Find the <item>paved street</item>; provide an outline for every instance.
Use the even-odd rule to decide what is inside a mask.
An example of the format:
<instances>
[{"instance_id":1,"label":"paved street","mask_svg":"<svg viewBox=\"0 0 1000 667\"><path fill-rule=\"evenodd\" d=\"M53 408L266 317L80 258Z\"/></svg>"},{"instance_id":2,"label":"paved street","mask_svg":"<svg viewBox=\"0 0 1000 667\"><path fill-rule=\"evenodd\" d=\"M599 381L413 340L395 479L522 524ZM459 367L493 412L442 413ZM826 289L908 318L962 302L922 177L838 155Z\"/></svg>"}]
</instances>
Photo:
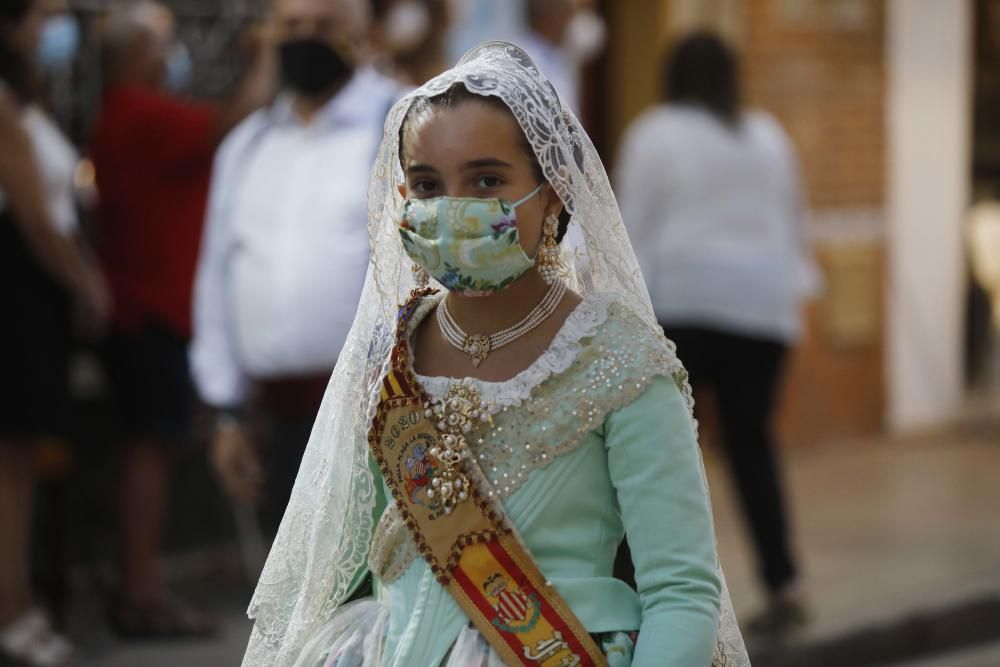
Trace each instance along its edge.
<instances>
[{"instance_id":1,"label":"paved street","mask_svg":"<svg viewBox=\"0 0 1000 667\"><path fill-rule=\"evenodd\" d=\"M1000 428L965 427L952 432L901 441L860 442L792 452L786 470L792 494L797 533L813 607L813 623L797 641L819 641L905 616L1000 592L1000 523L995 518L1000 502ZM132 645L115 641L103 627L100 609L94 602L78 601L73 623L74 634L82 644L82 667L221 667L238 664L250 627L243 614L251 587L232 577L233 567L225 568L230 574L183 585L180 589L220 615L222 635L214 641ZM724 469L708 451L709 475L714 497L720 548L738 614L745 618L761 601ZM984 667L1000 664L1000 644L988 644L923 660L897 663L895 667Z\"/></svg>"}]
</instances>

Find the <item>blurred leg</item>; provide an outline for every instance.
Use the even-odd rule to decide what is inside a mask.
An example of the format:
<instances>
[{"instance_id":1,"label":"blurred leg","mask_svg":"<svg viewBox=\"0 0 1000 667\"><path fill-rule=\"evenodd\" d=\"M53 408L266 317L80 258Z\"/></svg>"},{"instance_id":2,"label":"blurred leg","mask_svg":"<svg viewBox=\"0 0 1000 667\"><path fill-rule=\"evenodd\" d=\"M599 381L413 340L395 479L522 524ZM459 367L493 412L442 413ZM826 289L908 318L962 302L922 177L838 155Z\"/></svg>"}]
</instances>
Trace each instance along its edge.
<instances>
[{"instance_id":1,"label":"blurred leg","mask_svg":"<svg viewBox=\"0 0 1000 667\"><path fill-rule=\"evenodd\" d=\"M779 343L727 334L716 350L722 362L717 375L718 397L724 444L731 463L732 471L757 551L763 578L770 592L774 595L795 579L796 570L789 548L785 504L773 429L773 423L781 371L787 349Z\"/></svg>"},{"instance_id":2,"label":"blurred leg","mask_svg":"<svg viewBox=\"0 0 1000 667\"><path fill-rule=\"evenodd\" d=\"M114 332L107 342L106 358L116 397L117 406L125 437L118 451L115 503L117 507L116 553L120 576L119 625L130 616L133 622L124 631L140 635L153 635L171 630L171 623L153 623L139 618L140 611L161 608L168 596L160 575L157 558L168 513L172 454L174 448L188 437L192 396L188 371L185 339L159 326L149 325L138 332Z\"/></svg>"},{"instance_id":3,"label":"blurred leg","mask_svg":"<svg viewBox=\"0 0 1000 667\"><path fill-rule=\"evenodd\" d=\"M329 380L329 373L266 380L256 383L257 399L254 409L262 423L257 440L260 447L264 478L259 517L263 533L269 540L273 540L284 515L303 455Z\"/></svg>"},{"instance_id":4,"label":"blurred leg","mask_svg":"<svg viewBox=\"0 0 1000 667\"><path fill-rule=\"evenodd\" d=\"M288 417L271 415L261 443L264 472L264 485L262 502L259 512L261 527L267 540L273 541L285 512L303 455L313 426L314 416L298 417Z\"/></svg>"},{"instance_id":5,"label":"blurred leg","mask_svg":"<svg viewBox=\"0 0 1000 667\"><path fill-rule=\"evenodd\" d=\"M118 490L118 557L123 595L131 602L138 604L150 604L160 596L162 586L156 560L167 507L169 482L169 454L163 445L151 437L126 443L120 454Z\"/></svg>"},{"instance_id":6,"label":"blurred leg","mask_svg":"<svg viewBox=\"0 0 1000 667\"><path fill-rule=\"evenodd\" d=\"M33 607L31 584L30 542L33 517L34 465L34 448L22 442L0 441L0 664L37 665L64 665L73 652L72 645L62 636L54 632L46 615Z\"/></svg>"},{"instance_id":7,"label":"blurred leg","mask_svg":"<svg viewBox=\"0 0 1000 667\"><path fill-rule=\"evenodd\" d=\"M118 508L118 556L121 580L120 596L111 610L110 621L121 636L137 639L153 639L212 635L216 626L212 620L173 595L165 586L158 568L157 557L167 514L171 455L164 443L154 438L132 440L122 451L119 467Z\"/></svg>"},{"instance_id":8,"label":"blurred leg","mask_svg":"<svg viewBox=\"0 0 1000 667\"><path fill-rule=\"evenodd\" d=\"M17 442L0 441L0 626L5 626L23 614L31 603L30 576L30 546L32 515L32 498L34 479L32 449L23 443Z\"/></svg>"}]
</instances>

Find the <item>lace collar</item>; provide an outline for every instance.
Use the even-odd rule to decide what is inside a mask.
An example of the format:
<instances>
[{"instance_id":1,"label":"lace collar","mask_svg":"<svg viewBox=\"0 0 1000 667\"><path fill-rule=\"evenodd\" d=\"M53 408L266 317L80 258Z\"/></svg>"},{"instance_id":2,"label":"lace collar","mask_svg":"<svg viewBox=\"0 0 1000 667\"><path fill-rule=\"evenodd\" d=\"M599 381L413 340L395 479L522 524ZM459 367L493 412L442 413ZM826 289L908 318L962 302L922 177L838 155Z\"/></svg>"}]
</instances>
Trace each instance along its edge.
<instances>
[{"instance_id":1,"label":"lace collar","mask_svg":"<svg viewBox=\"0 0 1000 667\"><path fill-rule=\"evenodd\" d=\"M567 317L545 351L529 366L510 379L501 381L489 381L466 377L428 376L415 374L427 393L436 398L444 396L452 385L458 382L476 385L484 401L492 406L494 410L517 406L530 397L533 390L544 381L567 370L579 355L582 341L595 335L600 326L607 321L609 306L617 300L611 293L593 293L585 296ZM444 297L444 293L425 299L411 316L408 334L412 335L418 325ZM411 350L411 366L413 361Z\"/></svg>"}]
</instances>

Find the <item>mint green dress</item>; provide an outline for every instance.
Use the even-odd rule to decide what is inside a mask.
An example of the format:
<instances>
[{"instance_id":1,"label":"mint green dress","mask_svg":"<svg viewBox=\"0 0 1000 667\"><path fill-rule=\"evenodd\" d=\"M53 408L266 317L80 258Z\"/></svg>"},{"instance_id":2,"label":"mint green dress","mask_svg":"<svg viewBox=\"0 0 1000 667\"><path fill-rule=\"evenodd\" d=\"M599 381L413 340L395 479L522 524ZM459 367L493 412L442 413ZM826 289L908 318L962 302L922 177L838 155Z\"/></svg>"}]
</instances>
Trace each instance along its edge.
<instances>
[{"instance_id":1,"label":"mint green dress","mask_svg":"<svg viewBox=\"0 0 1000 667\"><path fill-rule=\"evenodd\" d=\"M637 317L608 295L588 295L566 321L547 351L529 368L509 381L497 383L443 378L420 378L427 393L441 397L453 382L474 382L494 416L472 440L475 456L539 566L591 634L596 634L614 667L694 667L710 665L717 640L721 592L710 509L683 370L664 338L644 327ZM368 563L375 582L374 596L344 606L309 643L296 664L344 667L485 666L502 665L446 590L439 585L416 550L384 486L375 512L380 516ZM626 533L631 547L638 592L612 576L614 557ZM433 309L437 299L433 296L421 304L410 322L412 328Z\"/></svg>"}]
</instances>

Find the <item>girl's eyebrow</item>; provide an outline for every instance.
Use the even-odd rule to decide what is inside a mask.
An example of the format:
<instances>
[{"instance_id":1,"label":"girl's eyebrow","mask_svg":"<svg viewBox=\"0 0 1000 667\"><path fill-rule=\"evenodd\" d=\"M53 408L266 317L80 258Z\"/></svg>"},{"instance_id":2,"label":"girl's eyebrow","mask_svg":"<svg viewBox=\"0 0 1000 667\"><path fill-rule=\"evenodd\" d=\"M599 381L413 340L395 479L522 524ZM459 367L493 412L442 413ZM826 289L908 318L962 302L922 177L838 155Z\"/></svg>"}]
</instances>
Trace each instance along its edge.
<instances>
[{"instance_id":1,"label":"girl's eyebrow","mask_svg":"<svg viewBox=\"0 0 1000 667\"><path fill-rule=\"evenodd\" d=\"M405 170L407 174L418 172L423 173L436 173L435 169L429 165L421 164L409 164Z\"/></svg>"},{"instance_id":2,"label":"girl's eyebrow","mask_svg":"<svg viewBox=\"0 0 1000 667\"><path fill-rule=\"evenodd\" d=\"M487 167L513 168L513 165L497 158L480 158L466 162L462 167L464 170L477 169Z\"/></svg>"}]
</instances>

